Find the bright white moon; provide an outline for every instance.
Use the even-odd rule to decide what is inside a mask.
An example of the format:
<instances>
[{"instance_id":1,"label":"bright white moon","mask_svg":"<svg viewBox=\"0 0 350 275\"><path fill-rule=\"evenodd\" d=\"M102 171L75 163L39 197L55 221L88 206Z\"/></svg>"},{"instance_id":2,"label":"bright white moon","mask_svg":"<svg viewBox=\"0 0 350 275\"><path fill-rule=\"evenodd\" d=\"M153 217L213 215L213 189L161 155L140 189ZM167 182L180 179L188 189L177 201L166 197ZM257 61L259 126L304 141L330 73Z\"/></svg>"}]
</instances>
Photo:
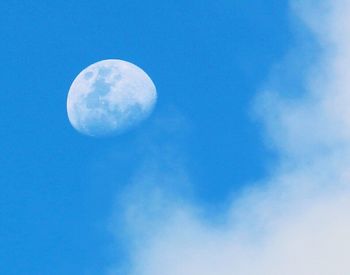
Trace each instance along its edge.
<instances>
[{"instance_id":1,"label":"bright white moon","mask_svg":"<svg viewBox=\"0 0 350 275\"><path fill-rule=\"evenodd\" d=\"M157 95L155 86L149 76L140 68L126 61L110 59L101 61L93 64L86 68L76 77L71 86L68 94L67 103L67 111L69 119L72 125L77 131L90 136L107 136L117 134L135 125L149 116L152 111L156 101Z\"/></svg>"}]
</instances>

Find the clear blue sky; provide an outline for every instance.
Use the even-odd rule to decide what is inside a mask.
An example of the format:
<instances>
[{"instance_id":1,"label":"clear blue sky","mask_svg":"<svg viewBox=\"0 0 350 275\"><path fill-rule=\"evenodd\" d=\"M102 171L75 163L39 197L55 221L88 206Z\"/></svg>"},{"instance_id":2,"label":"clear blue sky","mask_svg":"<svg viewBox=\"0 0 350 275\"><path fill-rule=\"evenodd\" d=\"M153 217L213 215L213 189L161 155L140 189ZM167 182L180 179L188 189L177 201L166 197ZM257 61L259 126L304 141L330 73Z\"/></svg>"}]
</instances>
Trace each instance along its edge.
<instances>
[{"instance_id":1,"label":"clear blue sky","mask_svg":"<svg viewBox=\"0 0 350 275\"><path fill-rule=\"evenodd\" d=\"M133 0L69 1L25 1L5 0L0 2L1 99L0 118L1 131L0 138L0 275L102 274L108 265L117 258L122 263L125 258L123 249L116 244L107 229L109 220L115 206L118 193L123 192L153 145L157 144L157 154L180 150L193 186L192 195L199 203L217 211L232 192L240 191L241 186L265 176L266 167L272 156L264 147L260 127L251 117L251 104L257 91L263 86L273 65L284 56L291 39L287 1L276 0L158 1ZM83 68L97 61L112 58L122 59L137 64L149 74L157 87L159 99L153 115L138 127L121 136L107 139L95 139L80 135L70 126L66 113L66 99L69 87L75 77ZM168 120L177 123L179 116L182 121L175 127L164 127Z\"/></svg>"}]
</instances>

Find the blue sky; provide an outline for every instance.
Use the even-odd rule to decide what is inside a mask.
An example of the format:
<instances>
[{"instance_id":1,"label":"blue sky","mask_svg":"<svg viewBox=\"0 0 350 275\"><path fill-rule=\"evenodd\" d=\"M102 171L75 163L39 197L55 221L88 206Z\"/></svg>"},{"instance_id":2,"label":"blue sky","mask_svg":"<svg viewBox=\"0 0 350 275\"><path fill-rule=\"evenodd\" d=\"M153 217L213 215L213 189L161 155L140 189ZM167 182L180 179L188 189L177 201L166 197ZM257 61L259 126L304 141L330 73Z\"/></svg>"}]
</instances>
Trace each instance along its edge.
<instances>
[{"instance_id":1,"label":"blue sky","mask_svg":"<svg viewBox=\"0 0 350 275\"><path fill-rule=\"evenodd\" d=\"M232 196L251 183L266 177L275 158L275 153L265 147L261 124L254 119L252 106L256 93L265 86L273 67L283 59L295 36L290 30L293 25L288 2L279 0L217 1L109 1L4 1L0 2L0 45L2 65L0 80L2 84L1 100L0 173L0 274L103 274L110 265L128 265L126 242L116 241L108 228L113 213L123 211L118 205L119 194L124 194L142 169L148 169L154 161L158 170L167 175L184 168L190 187L170 181L171 188L215 216L221 213ZM149 74L157 87L159 98L154 112L148 120L129 132L113 138L95 139L78 134L70 125L66 113L66 97L72 81L83 68L97 61L110 58L123 59L137 64ZM124 230L120 230L119 238L123 239Z\"/></svg>"}]
</instances>

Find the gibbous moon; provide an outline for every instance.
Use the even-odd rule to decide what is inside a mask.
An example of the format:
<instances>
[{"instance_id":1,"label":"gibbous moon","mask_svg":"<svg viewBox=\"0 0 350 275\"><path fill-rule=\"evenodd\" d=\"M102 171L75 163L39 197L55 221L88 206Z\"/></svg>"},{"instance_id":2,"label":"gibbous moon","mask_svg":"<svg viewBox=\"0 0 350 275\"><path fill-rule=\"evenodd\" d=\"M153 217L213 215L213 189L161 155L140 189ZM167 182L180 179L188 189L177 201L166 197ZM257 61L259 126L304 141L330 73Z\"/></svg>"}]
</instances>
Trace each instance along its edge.
<instances>
[{"instance_id":1,"label":"gibbous moon","mask_svg":"<svg viewBox=\"0 0 350 275\"><path fill-rule=\"evenodd\" d=\"M83 134L96 137L107 136L118 134L139 123L150 115L156 102L157 96L155 85L147 74L137 66L122 60L111 59L97 62L87 67L76 77L71 86L68 94L67 103L67 110L69 121L76 130Z\"/></svg>"}]
</instances>

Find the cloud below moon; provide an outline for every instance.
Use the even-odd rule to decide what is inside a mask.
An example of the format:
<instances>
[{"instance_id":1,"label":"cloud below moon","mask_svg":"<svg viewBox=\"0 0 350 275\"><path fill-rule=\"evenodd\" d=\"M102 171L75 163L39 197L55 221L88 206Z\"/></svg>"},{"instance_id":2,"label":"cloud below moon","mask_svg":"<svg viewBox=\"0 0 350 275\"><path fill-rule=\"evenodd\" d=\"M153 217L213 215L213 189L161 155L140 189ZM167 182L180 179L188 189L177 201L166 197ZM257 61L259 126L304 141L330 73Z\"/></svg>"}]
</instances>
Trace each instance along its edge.
<instances>
[{"instance_id":1,"label":"cloud below moon","mask_svg":"<svg viewBox=\"0 0 350 275\"><path fill-rule=\"evenodd\" d=\"M67 103L67 111L69 119L73 127L78 131L83 134L96 137L114 135L122 132L147 118L152 111L156 102L157 97L155 85L147 74L140 68L126 61L109 59L101 61L93 64L86 68L76 77L71 86L68 94Z\"/></svg>"},{"instance_id":2,"label":"cloud below moon","mask_svg":"<svg viewBox=\"0 0 350 275\"><path fill-rule=\"evenodd\" d=\"M268 177L233 200L225 213L216 213L224 218L218 224L198 210L198 205L190 201L185 202L163 188L164 179L158 180L164 171L156 171L153 178L154 190L141 188L153 181L146 175L135 184L136 193L125 204L125 222L131 259L130 270L122 274L139 275L181 275L186 274L217 275L334 275L350 275L350 222L349 218L350 208L350 117L349 113L350 95L350 30L349 26L350 6L348 0L296 0L290 2L318 43L317 62L308 65L302 53L293 51L289 54L308 68L299 85L285 85L284 90L302 86L305 92L299 97L292 97L283 90L277 91L270 85L256 103L266 129L267 140L279 154L279 162ZM284 64L286 70L295 70L291 64ZM112 268L108 274L120 274L117 269ZM164 178L173 179L174 175L165 175ZM115 230L117 236L121 231Z\"/></svg>"}]
</instances>

